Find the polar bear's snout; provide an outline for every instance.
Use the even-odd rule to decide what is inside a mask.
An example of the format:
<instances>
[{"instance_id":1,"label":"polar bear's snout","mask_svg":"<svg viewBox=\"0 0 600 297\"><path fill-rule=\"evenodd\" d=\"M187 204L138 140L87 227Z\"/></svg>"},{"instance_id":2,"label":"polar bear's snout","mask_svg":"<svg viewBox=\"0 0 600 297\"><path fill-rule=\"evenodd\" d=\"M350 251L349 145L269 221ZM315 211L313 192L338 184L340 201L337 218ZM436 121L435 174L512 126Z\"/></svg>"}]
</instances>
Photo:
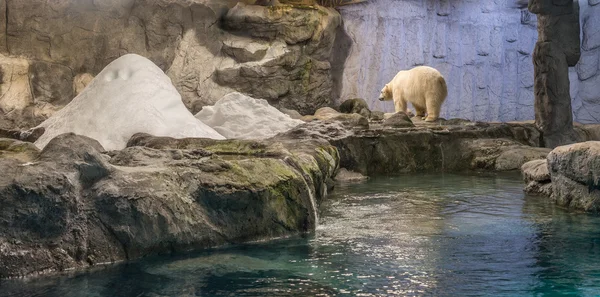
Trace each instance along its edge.
<instances>
[{"instance_id":1,"label":"polar bear's snout","mask_svg":"<svg viewBox=\"0 0 600 297\"><path fill-rule=\"evenodd\" d=\"M386 87L384 87L381 91L379 96L378 99L380 101L386 101L386 93L385 95L386 91Z\"/></svg>"}]
</instances>

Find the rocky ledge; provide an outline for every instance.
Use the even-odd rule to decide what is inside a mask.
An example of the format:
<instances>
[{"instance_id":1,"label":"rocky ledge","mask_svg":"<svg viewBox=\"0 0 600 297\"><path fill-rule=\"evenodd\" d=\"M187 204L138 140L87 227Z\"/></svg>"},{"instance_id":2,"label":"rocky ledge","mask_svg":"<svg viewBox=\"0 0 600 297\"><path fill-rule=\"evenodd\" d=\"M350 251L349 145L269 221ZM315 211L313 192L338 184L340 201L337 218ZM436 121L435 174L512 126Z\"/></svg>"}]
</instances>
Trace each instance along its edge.
<instances>
[{"instance_id":1,"label":"rocky ledge","mask_svg":"<svg viewBox=\"0 0 600 297\"><path fill-rule=\"evenodd\" d=\"M410 118L403 114L372 115L370 122L357 113L345 114L339 113L330 108L321 108L312 116L303 117L308 123L288 132L288 137L325 139L339 150L341 167L366 175L389 174L424 171L435 172L452 172L470 170L483 170L502 171L519 170L523 164L531 160L544 159L551 150L541 147L543 137L533 122L490 123L476 122L460 119L441 120L434 123L429 123L415 117ZM582 141L593 140L600 140L598 133L599 125L577 125L576 130Z\"/></svg>"},{"instance_id":2,"label":"rocky ledge","mask_svg":"<svg viewBox=\"0 0 600 297\"><path fill-rule=\"evenodd\" d=\"M175 139L139 134L134 135L124 150L106 152L96 140L73 134L63 134L53 139L41 152L30 143L9 139L0 140L0 220L0 278L23 276L143 257L149 255L199 249L224 244L282 236L315 229L317 205L326 194L328 186L337 169L339 158L336 148L320 140L291 140L284 137L262 142L233 140Z\"/></svg>"},{"instance_id":3,"label":"rocky ledge","mask_svg":"<svg viewBox=\"0 0 600 297\"><path fill-rule=\"evenodd\" d=\"M593 212L600 212L600 141L589 141L558 147L550 152L546 159L537 160L526 163L521 168L526 184L525 191L529 194L547 197L559 205L570 208Z\"/></svg>"}]
</instances>

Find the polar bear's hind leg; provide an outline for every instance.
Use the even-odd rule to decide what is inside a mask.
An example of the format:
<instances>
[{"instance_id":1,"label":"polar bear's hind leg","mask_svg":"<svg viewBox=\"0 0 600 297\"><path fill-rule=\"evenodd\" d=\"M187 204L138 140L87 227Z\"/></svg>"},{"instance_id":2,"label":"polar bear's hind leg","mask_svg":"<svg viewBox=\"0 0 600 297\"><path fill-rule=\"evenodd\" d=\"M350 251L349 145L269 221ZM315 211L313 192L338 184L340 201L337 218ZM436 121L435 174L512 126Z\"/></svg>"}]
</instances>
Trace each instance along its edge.
<instances>
[{"instance_id":1,"label":"polar bear's hind leg","mask_svg":"<svg viewBox=\"0 0 600 297\"><path fill-rule=\"evenodd\" d=\"M426 110L425 106L422 106L417 104L413 104L413 106L415 110L415 116L420 117L424 117L426 112Z\"/></svg>"},{"instance_id":2,"label":"polar bear's hind leg","mask_svg":"<svg viewBox=\"0 0 600 297\"><path fill-rule=\"evenodd\" d=\"M427 98L426 104L427 106L427 116L425 119L426 122L432 122L436 121L439 117L440 113L440 104L437 102L436 98Z\"/></svg>"}]
</instances>

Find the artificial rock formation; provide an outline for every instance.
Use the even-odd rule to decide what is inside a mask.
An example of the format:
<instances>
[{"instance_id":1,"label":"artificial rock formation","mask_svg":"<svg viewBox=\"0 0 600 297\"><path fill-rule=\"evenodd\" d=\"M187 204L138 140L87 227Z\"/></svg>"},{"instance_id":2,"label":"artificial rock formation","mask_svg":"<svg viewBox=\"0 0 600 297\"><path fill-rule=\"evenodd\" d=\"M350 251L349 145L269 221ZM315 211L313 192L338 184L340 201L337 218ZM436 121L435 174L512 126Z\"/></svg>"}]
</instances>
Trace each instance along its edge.
<instances>
[{"instance_id":1,"label":"artificial rock formation","mask_svg":"<svg viewBox=\"0 0 600 297\"><path fill-rule=\"evenodd\" d=\"M534 85L535 93L535 116L536 124L543 133L544 145L551 148L558 146L575 142L577 138L574 131L570 91L569 72L568 68L576 65L580 57L580 43L579 2L570 0L563 1L529 0L529 10L538 15L538 38L533 55L535 81Z\"/></svg>"},{"instance_id":2,"label":"artificial rock formation","mask_svg":"<svg viewBox=\"0 0 600 297\"><path fill-rule=\"evenodd\" d=\"M106 152L98 142L90 138L69 133L55 137L41 152L31 144L9 139L0 139L0 226L0 278L22 276L139 258L151 255L203 249L212 246L282 236L314 229L317 221L317 206L332 184L339 160L336 149L325 142L317 140L279 139L263 142L190 138L182 139L136 134L123 150Z\"/></svg>"},{"instance_id":3,"label":"artificial rock formation","mask_svg":"<svg viewBox=\"0 0 600 297\"><path fill-rule=\"evenodd\" d=\"M576 74L570 82L572 86L572 97L575 93L573 104L574 113L577 122L588 123L600 123L600 35L598 29L600 26L600 2L595 0L586 0L580 1L582 38L581 43L581 56L578 64L575 68Z\"/></svg>"},{"instance_id":4,"label":"artificial rock formation","mask_svg":"<svg viewBox=\"0 0 600 297\"><path fill-rule=\"evenodd\" d=\"M403 128L385 127L377 121L365 126L366 119L358 114L341 114L323 107L310 121L269 139L257 141L159 137L136 133L122 150L106 151L97 140L69 133L56 136L41 151L31 143L13 139L0 139L0 220L0 278L20 276L88 266L167 253L179 253L224 244L271 238L313 230L317 220L317 207L334 183L365 179L361 175L391 174L400 172L482 170L502 171L519 169L526 161L546 158L549 149L538 148L541 140L539 131L530 123L490 124L460 120L440 121L434 124L412 119L416 127ZM572 168L594 163L598 160L580 158ZM586 132L587 127L575 127L587 138L596 134ZM347 169L337 179L336 174L341 166ZM592 175L591 187L597 187L596 175Z\"/></svg>"},{"instance_id":5,"label":"artificial rock formation","mask_svg":"<svg viewBox=\"0 0 600 297\"><path fill-rule=\"evenodd\" d=\"M366 101L364 99L360 98L355 98L351 99L345 100L339 107L340 112L345 113L356 113L361 115L366 118L371 118L371 112Z\"/></svg>"},{"instance_id":6,"label":"artificial rock formation","mask_svg":"<svg viewBox=\"0 0 600 297\"><path fill-rule=\"evenodd\" d=\"M161 0L84 1L77 0L56 1L0 1L0 128L5 129L23 129L35 126L63 107L81 92L82 88L108 64L122 55L134 53L149 59L169 76L187 108L194 114L205 105L211 105L226 94L236 90L268 101L274 106L295 109L303 113L312 113L320 107L329 105L332 80L329 59L340 17L336 10L319 7L281 5L276 8L241 4L234 8L238 1L206 0L185 1ZM243 20L255 19L252 28L253 35L240 26L250 25ZM277 28L269 37L265 30L270 27Z\"/></svg>"},{"instance_id":7,"label":"artificial rock formation","mask_svg":"<svg viewBox=\"0 0 600 297\"><path fill-rule=\"evenodd\" d=\"M524 190L527 194L531 195L535 195L550 196L552 192L552 187L550 174L548 170L547 162L546 158L528 161L522 165L521 170L526 186Z\"/></svg>"},{"instance_id":8,"label":"artificial rock formation","mask_svg":"<svg viewBox=\"0 0 600 297\"><path fill-rule=\"evenodd\" d=\"M532 161L523 165L521 169L527 185L525 189L526 193L541 195L549 198L559 205L571 208L594 212L600 212L600 141L588 141L579 143L557 147L548 154L547 159Z\"/></svg>"},{"instance_id":9,"label":"artificial rock formation","mask_svg":"<svg viewBox=\"0 0 600 297\"><path fill-rule=\"evenodd\" d=\"M336 30L342 21L339 14L333 10L317 6L293 6L285 5L268 7L239 4L229 10L223 19L223 28L233 34L228 38L234 42L226 43L224 49L234 60L220 66L215 73L215 79L218 83L251 95L256 98L266 99L274 106L294 109L302 113L312 113L319 107L331 105L331 92L332 86L330 57L336 34Z\"/></svg>"},{"instance_id":10,"label":"artificial rock formation","mask_svg":"<svg viewBox=\"0 0 600 297\"><path fill-rule=\"evenodd\" d=\"M545 158L551 149L539 147L542 139L539 130L531 123L502 123L492 124L455 119L451 120L441 120L435 123L428 123L414 117L410 125L386 125L385 121L379 122L371 122L367 128L358 122L337 117L335 113L324 108L310 121L281 135L297 138L325 139L339 150L341 167L368 176L373 175L428 171L433 172L450 172L474 170L508 171L519 170L524 163L533 160ZM578 127L582 141L592 139L586 128Z\"/></svg>"}]
</instances>

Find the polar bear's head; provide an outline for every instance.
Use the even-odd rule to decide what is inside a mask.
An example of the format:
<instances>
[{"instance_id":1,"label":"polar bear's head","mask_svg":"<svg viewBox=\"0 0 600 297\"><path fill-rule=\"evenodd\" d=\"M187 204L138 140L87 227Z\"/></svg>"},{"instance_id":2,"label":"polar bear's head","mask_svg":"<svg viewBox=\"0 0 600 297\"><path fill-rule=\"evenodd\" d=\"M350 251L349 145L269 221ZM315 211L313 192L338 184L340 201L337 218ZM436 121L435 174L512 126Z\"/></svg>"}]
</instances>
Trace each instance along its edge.
<instances>
[{"instance_id":1,"label":"polar bear's head","mask_svg":"<svg viewBox=\"0 0 600 297\"><path fill-rule=\"evenodd\" d=\"M386 84L382 90L379 96L379 101L388 101L393 99L392 92L392 90L389 84Z\"/></svg>"}]
</instances>

